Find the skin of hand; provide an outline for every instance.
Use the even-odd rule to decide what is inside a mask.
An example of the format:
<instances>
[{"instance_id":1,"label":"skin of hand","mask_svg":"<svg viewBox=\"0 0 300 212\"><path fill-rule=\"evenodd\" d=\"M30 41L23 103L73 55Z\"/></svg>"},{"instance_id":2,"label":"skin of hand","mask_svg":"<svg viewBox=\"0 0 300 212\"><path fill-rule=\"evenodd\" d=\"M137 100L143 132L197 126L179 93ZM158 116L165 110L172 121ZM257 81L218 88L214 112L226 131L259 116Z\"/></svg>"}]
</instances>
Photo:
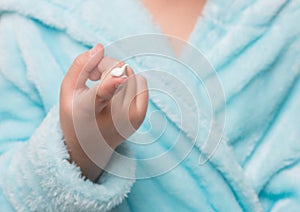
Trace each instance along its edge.
<instances>
[{"instance_id":1,"label":"skin of hand","mask_svg":"<svg viewBox=\"0 0 300 212\"><path fill-rule=\"evenodd\" d=\"M71 162L75 162L80 168L83 176L95 182L101 174L103 170L93 162L83 149L81 144L86 141L88 145L99 144L99 141L108 145L112 151L108 151L104 148L99 153L101 156L102 164L107 164L109 161L114 149L124 141L137 130L142 123L146 114L148 103L148 95L146 79L139 75L135 75L133 71L130 67L126 67L126 72L127 78L111 76L110 71L115 67L120 67L125 64L112 58L104 57L104 49L102 45L98 44L92 49L79 55L74 61L67 73L61 85L60 98L60 122L65 141L70 154ZM90 88L85 85L88 79L95 81L100 80L99 84ZM118 108L112 112L112 108ZM116 128L116 120L119 124ZM94 128L93 120L96 124ZM80 136L80 141L78 135L82 132ZM74 123L81 123L76 125Z\"/></svg>"}]
</instances>

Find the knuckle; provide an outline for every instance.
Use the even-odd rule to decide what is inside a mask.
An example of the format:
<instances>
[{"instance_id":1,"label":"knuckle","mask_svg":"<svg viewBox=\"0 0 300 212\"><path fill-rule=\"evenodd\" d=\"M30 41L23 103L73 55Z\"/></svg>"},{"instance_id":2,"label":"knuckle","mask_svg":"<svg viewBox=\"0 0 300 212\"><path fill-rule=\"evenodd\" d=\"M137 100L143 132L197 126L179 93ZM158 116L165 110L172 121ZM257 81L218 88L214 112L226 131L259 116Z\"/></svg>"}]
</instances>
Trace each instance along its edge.
<instances>
[{"instance_id":1,"label":"knuckle","mask_svg":"<svg viewBox=\"0 0 300 212\"><path fill-rule=\"evenodd\" d=\"M142 123L146 115L146 110L140 110L138 111L139 115L139 119Z\"/></svg>"},{"instance_id":2,"label":"knuckle","mask_svg":"<svg viewBox=\"0 0 300 212\"><path fill-rule=\"evenodd\" d=\"M134 113L131 114L130 119L132 122L135 128L138 128L143 122L145 118L146 112L142 110L138 110L136 109Z\"/></svg>"},{"instance_id":3,"label":"knuckle","mask_svg":"<svg viewBox=\"0 0 300 212\"><path fill-rule=\"evenodd\" d=\"M140 75L137 75L137 78L141 84L147 87L147 81L145 77Z\"/></svg>"}]
</instances>

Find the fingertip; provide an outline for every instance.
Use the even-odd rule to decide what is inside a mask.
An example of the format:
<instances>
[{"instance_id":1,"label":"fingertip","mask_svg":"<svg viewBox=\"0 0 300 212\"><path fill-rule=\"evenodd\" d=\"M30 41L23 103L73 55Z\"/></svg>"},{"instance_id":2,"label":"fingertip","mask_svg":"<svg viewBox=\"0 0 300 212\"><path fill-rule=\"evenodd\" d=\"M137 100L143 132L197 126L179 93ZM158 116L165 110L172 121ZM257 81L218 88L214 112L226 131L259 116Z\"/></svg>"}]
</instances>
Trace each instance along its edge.
<instances>
[{"instance_id":1,"label":"fingertip","mask_svg":"<svg viewBox=\"0 0 300 212\"><path fill-rule=\"evenodd\" d=\"M104 54L104 49L102 45L100 44L98 44L93 47L93 48L88 51L89 58L85 61L85 66L83 67L83 71L90 73L97 69L98 64L100 63L103 58Z\"/></svg>"},{"instance_id":2,"label":"fingertip","mask_svg":"<svg viewBox=\"0 0 300 212\"><path fill-rule=\"evenodd\" d=\"M93 48L88 51L91 58L92 57L93 57L97 55L98 54L99 54L103 55L104 53L104 48L102 44L96 44Z\"/></svg>"}]
</instances>

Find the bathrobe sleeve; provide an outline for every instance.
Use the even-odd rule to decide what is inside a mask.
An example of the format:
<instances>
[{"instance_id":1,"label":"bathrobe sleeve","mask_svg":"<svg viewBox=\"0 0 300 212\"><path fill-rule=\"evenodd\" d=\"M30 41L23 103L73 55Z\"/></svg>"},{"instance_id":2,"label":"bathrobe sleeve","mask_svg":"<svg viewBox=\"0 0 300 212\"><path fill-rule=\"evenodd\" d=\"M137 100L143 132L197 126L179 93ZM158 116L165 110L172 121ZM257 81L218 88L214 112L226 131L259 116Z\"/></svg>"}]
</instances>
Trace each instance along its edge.
<instances>
[{"instance_id":1,"label":"bathrobe sleeve","mask_svg":"<svg viewBox=\"0 0 300 212\"><path fill-rule=\"evenodd\" d=\"M81 50L82 45L72 41L67 36L63 36L61 32L53 32L49 35L50 31L42 26L38 22L14 14L1 14L0 19L0 143L0 211L16 210L21 211L106 211L121 203L129 191L134 181L104 173L97 184L82 178L79 167L68 162L69 155L64 143L59 121L59 108L57 104L59 96L60 83L64 75L63 69L69 65L70 61L69 55ZM134 173L134 165L127 171ZM55 48L50 42L57 42ZM113 160L109 163L123 163Z\"/></svg>"}]
</instances>

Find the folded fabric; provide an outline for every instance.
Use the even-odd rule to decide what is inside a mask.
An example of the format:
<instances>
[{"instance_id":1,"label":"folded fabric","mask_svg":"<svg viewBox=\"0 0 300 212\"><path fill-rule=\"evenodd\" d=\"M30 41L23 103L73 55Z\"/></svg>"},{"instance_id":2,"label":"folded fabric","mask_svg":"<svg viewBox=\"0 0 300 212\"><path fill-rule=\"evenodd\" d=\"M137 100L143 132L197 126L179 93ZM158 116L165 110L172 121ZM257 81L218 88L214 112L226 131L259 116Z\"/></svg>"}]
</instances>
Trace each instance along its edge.
<instances>
[{"instance_id":1,"label":"folded fabric","mask_svg":"<svg viewBox=\"0 0 300 212\"><path fill-rule=\"evenodd\" d=\"M135 172L136 176L145 176L149 173L154 173L166 164L180 162L177 166L162 175L136 181L132 187L133 181L107 174L96 185L81 179L79 170L75 165L66 163L68 156L59 131L57 108L51 110L58 101L60 83L75 56L97 43L106 45L125 37L149 33L161 33L143 6L139 2L126 0L116 1L77 0L69 1L45 0L1 0L0 5L1 16L0 29L0 84L1 88L0 121L0 196L1 209L11 208L24 211L37 210L109 210L114 207L115 211L300 211L300 163L300 128L299 121L300 95L299 69L300 31L297 21L300 17L300 2L284 0L239 1L211 0L207 4L195 27L189 42L203 53L216 70L222 84L226 98L226 105L220 106L219 111L226 111L226 121L223 139L212 158L200 167L198 163L200 154L204 152L201 144L203 137L196 138L196 144L185 159L181 161L185 145L193 143L195 131L205 132L209 129L204 105L199 110L203 123L195 130L195 107L190 106L191 101L181 90L179 84L166 77L153 74L147 78L149 86L159 85L162 90L170 90L182 106L180 114L170 99L161 94L151 93L149 103L149 112L140 131L148 133L142 138L157 141L143 146L127 145L136 149L136 158L151 158L168 150L178 139L184 148L173 151L161 164L138 161ZM134 58L128 62L136 72L149 68L153 64L167 69L166 73L183 81L193 94L199 95L198 104L204 104L199 93L203 92L202 82L182 67L172 65L160 58L146 58ZM166 125L164 134L154 126ZM191 122L181 123L180 115ZM124 198L131 188L128 198Z\"/></svg>"}]
</instances>

